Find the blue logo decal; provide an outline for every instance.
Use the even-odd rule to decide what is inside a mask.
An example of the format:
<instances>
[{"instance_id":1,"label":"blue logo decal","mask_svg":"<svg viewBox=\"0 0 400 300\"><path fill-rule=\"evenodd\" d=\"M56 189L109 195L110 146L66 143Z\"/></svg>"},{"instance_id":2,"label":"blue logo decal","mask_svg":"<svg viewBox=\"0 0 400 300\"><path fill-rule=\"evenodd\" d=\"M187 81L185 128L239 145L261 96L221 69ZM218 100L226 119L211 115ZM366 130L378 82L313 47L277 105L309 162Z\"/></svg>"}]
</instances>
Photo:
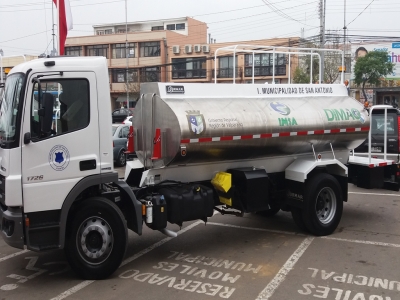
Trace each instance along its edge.
<instances>
[{"instance_id":1,"label":"blue logo decal","mask_svg":"<svg viewBox=\"0 0 400 300\"><path fill-rule=\"evenodd\" d=\"M188 119L190 130L193 133L197 135L201 134L205 129L205 123L204 118L202 114L200 114L200 111L185 111L188 113L187 117Z\"/></svg>"},{"instance_id":2,"label":"blue logo decal","mask_svg":"<svg viewBox=\"0 0 400 300\"><path fill-rule=\"evenodd\" d=\"M270 105L271 108L282 115L289 115L291 111L289 107L287 105L277 102L271 102Z\"/></svg>"},{"instance_id":3,"label":"blue logo decal","mask_svg":"<svg viewBox=\"0 0 400 300\"><path fill-rule=\"evenodd\" d=\"M400 42L394 42L396 43L392 43L392 48L400 48Z\"/></svg>"},{"instance_id":4,"label":"blue logo decal","mask_svg":"<svg viewBox=\"0 0 400 300\"><path fill-rule=\"evenodd\" d=\"M66 169L69 163L70 159L69 151L68 150L65 146L61 145L56 145L50 150L49 155L49 163L52 168L57 171L62 171Z\"/></svg>"},{"instance_id":5,"label":"blue logo decal","mask_svg":"<svg viewBox=\"0 0 400 300\"><path fill-rule=\"evenodd\" d=\"M63 152L59 152L55 153L55 162L60 163L62 163L64 159L63 156Z\"/></svg>"}]
</instances>

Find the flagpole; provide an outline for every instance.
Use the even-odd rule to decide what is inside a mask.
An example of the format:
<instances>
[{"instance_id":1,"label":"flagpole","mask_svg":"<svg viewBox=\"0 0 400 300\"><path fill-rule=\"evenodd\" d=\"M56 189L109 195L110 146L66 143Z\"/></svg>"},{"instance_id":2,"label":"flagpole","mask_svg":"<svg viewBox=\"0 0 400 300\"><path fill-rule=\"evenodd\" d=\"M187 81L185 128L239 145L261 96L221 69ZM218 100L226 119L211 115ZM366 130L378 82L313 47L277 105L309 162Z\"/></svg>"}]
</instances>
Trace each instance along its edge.
<instances>
[{"instance_id":1,"label":"flagpole","mask_svg":"<svg viewBox=\"0 0 400 300\"><path fill-rule=\"evenodd\" d=\"M59 4L60 6L59 0L57 0L57 19L56 17L57 21L57 29L58 35L57 37L58 55L62 55L60 53L60 8Z\"/></svg>"}]
</instances>

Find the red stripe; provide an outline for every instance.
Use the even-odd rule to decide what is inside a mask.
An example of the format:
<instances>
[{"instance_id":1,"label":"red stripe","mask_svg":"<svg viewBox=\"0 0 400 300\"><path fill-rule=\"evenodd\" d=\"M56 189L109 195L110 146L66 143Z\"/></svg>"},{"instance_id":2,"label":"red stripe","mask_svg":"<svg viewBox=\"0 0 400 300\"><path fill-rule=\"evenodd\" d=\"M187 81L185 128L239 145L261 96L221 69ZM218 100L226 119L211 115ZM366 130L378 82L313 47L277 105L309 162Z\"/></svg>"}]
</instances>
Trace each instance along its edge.
<instances>
[{"instance_id":1,"label":"red stripe","mask_svg":"<svg viewBox=\"0 0 400 300\"><path fill-rule=\"evenodd\" d=\"M211 142L212 141L212 137L202 137L204 138L199 138L199 142Z\"/></svg>"},{"instance_id":2,"label":"red stripe","mask_svg":"<svg viewBox=\"0 0 400 300\"><path fill-rule=\"evenodd\" d=\"M280 137L290 136L290 132L282 132L280 133L279 134Z\"/></svg>"},{"instance_id":3,"label":"red stripe","mask_svg":"<svg viewBox=\"0 0 400 300\"><path fill-rule=\"evenodd\" d=\"M328 130L326 131L330 131L325 133L325 130L303 131L294 132L293 136L297 135L298 136L304 136L309 135L309 131L311 136L313 134L317 135L328 134L340 133L341 129L337 128L333 128L335 129ZM248 135L241 135L239 139L242 140L251 139L255 138L255 135L250 134ZM213 137L202 137L204 138L199 138L197 142L212 142ZM230 141L234 139L234 136L221 136L223 137L219 137L220 141ZM291 135L291 132L282 132L276 134L280 137L286 137ZM270 138L274 135L271 133L262 133L264 134L260 134L260 138ZM184 144L191 143L190 139L182 139L180 144ZM355 132L357 128L346 128L345 131L348 132ZM361 131L368 131L370 127L363 127L362 126Z\"/></svg>"},{"instance_id":4,"label":"red stripe","mask_svg":"<svg viewBox=\"0 0 400 300\"><path fill-rule=\"evenodd\" d=\"M308 135L308 131L301 131L297 132L297 135L301 136Z\"/></svg>"},{"instance_id":5,"label":"red stripe","mask_svg":"<svg viewBox=\"0 0 400 300\"><path fill-rule=\"evenodd\" d=\"M225 136L220 138L222 142L223 141L233 140L233 136Z\"/></svg>"},{"instance_id":6,"label":"red stripe","mask_svg":"<svg viewBox=\"0 0 400 300\"><path fill-rule=\"evenodd\" d=\"M369 167L370 168L374 168L374 164L370 164Z\"/></svg>"},{"instance_id":7,"label":"red stripe","mask_svg":"<svg viewBox=\"0 0 400 300\"><path fill-rule=\"evenodd\" d=\"M380 163L377 165L382 166L387 166L387 163L385 161L384 163Z\"/></svg>"}]
</instances>

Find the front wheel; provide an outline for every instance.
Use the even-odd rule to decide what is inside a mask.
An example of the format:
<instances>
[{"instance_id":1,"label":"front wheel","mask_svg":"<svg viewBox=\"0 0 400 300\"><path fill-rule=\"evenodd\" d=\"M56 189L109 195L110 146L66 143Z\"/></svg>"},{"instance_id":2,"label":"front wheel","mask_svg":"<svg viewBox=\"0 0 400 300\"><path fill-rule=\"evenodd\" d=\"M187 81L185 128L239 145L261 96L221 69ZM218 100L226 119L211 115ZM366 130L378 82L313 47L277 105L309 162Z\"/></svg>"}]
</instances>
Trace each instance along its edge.
<instances>
[{"instance_id":1,"label":"front wheel","mask_svg":"<svg viewBox=\"0 0 400 300\"><path fill-rule=\"evenodd\" d=\"M67 259L73 270L84 279L89 279L93 280L106 278L112 274L120 265L124 256L127 244L127 229L125 220L123 215L119 208L112 202L100 197L93 197L85 201L74 210L73 215L69 218L65 249Z\"/></svg>"},{"instance_id":2,"label":"front wheel","mask_svg":"<svg viewBox=\"0 0 400 300\"><path fill-rule=\"evenodd\" d=\"M342 190L336 178L329 174L323 173L309 179L306 185L305 192L304 207L302 213L304 224L311 233L317 236L324 236L333 233L337 227L341 219L343 208Z\"/></svg>"}]
</instances>

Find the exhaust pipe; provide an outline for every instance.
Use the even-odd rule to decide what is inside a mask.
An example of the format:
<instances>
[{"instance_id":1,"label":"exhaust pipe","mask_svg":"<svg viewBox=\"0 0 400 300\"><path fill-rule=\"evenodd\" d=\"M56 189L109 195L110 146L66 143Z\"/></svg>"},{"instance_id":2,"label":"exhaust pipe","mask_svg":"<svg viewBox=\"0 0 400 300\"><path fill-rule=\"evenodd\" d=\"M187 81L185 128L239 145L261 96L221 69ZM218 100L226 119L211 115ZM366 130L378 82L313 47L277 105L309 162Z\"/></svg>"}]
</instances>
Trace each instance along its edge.
<instances>
[{"instance_id":1,"label":"exhaust pipe","mask_svg":"<svg viewBox=\"0 0 400 300\"><path fill-rule=\"evenodd\" d=\"M171 238L177 237L178 234L175 232L166 228L161 229L159 231L165 235L169 237L173 237Z\"/></svg>"}]
</instances>

